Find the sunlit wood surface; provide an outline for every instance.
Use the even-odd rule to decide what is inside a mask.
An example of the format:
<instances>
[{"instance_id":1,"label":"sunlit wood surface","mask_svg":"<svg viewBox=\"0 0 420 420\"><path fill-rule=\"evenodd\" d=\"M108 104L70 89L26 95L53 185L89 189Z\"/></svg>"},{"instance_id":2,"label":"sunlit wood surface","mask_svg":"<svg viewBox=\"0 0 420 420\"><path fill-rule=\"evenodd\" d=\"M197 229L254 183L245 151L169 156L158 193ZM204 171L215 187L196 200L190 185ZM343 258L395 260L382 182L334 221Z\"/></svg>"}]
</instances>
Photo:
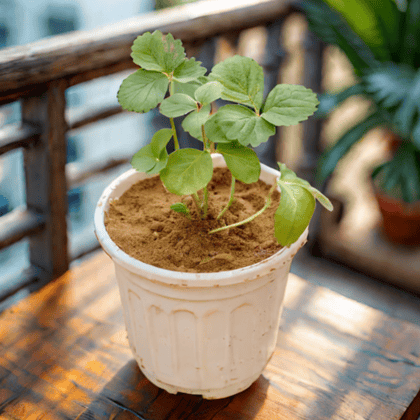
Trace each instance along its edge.
<instances>
[{"instance_id":1,"label":"sunlit wood surface","mask_svg":"<svg viewBox=\"0 0 420 420\"><path fill-rule=\"evenodd\" d=\"M140 372L128 346L112 263L105 254L99 253L77 266L59 279L0 315L0 419L80 419L144 419L148 420L181 419L283 419L287 420L302 419L356 419L417 419L420 409L420 326L393 319L381 312L291 275L289 283L277 349L265 371L249 389L234 397L213 401L183 394L171 395L151 384Z\"/></svg>"}]
</instances>

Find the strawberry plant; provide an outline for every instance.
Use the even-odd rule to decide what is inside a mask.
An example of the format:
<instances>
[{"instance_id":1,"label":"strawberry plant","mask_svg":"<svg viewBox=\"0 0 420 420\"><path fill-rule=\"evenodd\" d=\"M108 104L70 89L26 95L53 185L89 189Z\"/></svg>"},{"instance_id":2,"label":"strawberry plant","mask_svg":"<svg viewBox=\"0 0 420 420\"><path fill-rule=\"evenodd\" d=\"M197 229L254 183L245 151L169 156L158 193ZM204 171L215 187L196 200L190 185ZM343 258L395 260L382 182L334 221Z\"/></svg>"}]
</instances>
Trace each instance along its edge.
<instances>
[{"instance_id":1,"label":"strawberry plant","mask_svg":"<svg viewBox=\"0 0 420 420\"><path fill-rule=\"evenodd\" d=\"M264 77L262 67L253 59L236 55L215 65L208 76L204 67L193 58L187 59L181 40L175 40L171 34L163 35L160 31L142 34L134 42L131 55L134 62L141 67L123 81L118 93L118 101L125 110L144 113L158 107L161 114L169 118L171 128L161 129L154 134L149 144L141 148L134 156L131 163L136 170L150 174L159 174L162 182L168 191L179 196L191 195L199 217L206 218L208 214L209 193L207 187L213 175L211 153L221 153L232 176L231 193L228 203L219 211L219 220L233 202L236 180L246 183L258 182L261 170L260 161L252 148L268 140L275 132L275 127L293 125L305 120L316 111L318 103L316 94L300 85L279 84L264 98ZM329 210L333 208L327 197L300 178L283 164L279 164L281 175L271 189L261 210L241 222L211 230L209 234L228 229L250 222L269 207L273 191L278 187L282 193L275 217L275 237L282 246L288 246L295 242L307 227L314 212L316 199ZM181 128L202 142L202 149L180 148L173 118L184 116ZM190 209L183 203L177 203L170 208L191 219ZM216 110L214 103L218 98L230 102ZM166 146L173 137L175 151L168 155Z\"/></svg>"}]
</instances>

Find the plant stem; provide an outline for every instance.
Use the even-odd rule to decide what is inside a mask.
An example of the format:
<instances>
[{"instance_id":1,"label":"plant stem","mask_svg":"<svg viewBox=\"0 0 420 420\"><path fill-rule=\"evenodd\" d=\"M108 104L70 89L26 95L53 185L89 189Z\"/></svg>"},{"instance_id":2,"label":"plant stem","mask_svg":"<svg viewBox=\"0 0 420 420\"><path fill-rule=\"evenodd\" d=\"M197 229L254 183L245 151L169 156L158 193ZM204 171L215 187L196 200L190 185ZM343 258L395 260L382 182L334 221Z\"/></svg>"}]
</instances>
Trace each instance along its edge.
<instances>
[{"instance_id":1,"label":"plant stem","mask_svg":"<svg viewBox=\"0 0 420 420\"><path fill-rule=\"evenodd\" d=\"M227 204L221 211L217 217L217 220L219 220L224 214L233 202L234 200L235 182L236 180L234 176L232 175L231 187L229 200Z\"/></svg>"},{"instance_id":2,"label":"plant stem","mask_svg":"<svg viewBox=\"0 0 420 420\"><path fill-rule=\"evenodd\" d=\"M203 190L204 196L202 211L203 211L203 218L204 220L207 216L208 206L208 199L209 195L208 190L206 185Z\"/></svg>"},{"instance_id":3,"label":"plant stem","mask_svg":"<svg viewBox=\"0 0 420 420\"><path fill-rule=\"evenodd\" d=\"M228 229L240 226L249 222L250 222L263 213L271 204L271 196L277 186L277 183L275 183L270 190L266 199L266 202L263 208L251 216L244 220L236 223L212 230L208 232L210 234L222 231Z\"/></svg>"},{"instance_id":4,"label":"plant stem","mask_svg":"<svg viewBox=\"0 0 420 420\"><path fill-rule=\"evenodd\" d=\"M201 205L200 203L200 199L197 193L196 193L191 194L191 195L195 204L197 211L200 217L201 217L202 211Z\"/></svg>"},{"instance_id":5,"label":"plant stem","mask_svg":"<svg viewBox=\"0 0 420 420\"><path fill-rule=\"evenodd\" d=\"M170 122L173 134L175 151L176 150L178 150L180 148L177 136L174 120L173 118L170 118ZM169 93L171 97L174 93L174 83L172 79L173 78L171 78L169 86Z\"/></svg>"},{"instance_id":6,"label":"plant stem","mask_svg":"<svg viewBox=\"0 0 420 420\"><path fill-rule=\"evenodd\" d=\"M173 134L174 142L175 151L179 149L179 144L178 140L175 126L173 118L170 118L170 121Z\"/></svg>"},{"instance_id":7,"label":"plant stem","mask_svg":"<svg viewBox=\"0 0 420 420\"><path fill-rule=\"evenodd\" d=\"M202 136L203 140L204 150L208 150L207 138L205 132L204 125L202 125L201 128Z\"/></svg>"}]
</instances>

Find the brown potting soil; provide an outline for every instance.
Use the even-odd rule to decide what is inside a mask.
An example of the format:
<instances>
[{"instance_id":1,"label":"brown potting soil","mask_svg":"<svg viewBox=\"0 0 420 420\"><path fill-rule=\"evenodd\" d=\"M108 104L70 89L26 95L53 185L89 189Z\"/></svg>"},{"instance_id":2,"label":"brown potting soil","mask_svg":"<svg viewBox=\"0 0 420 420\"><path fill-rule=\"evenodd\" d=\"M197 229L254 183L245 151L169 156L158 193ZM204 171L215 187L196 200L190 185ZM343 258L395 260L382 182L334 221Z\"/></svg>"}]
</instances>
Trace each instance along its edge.
<instances>
[{"instance_id":1,"label":"brown potting soil","mask_svg":"<svg viewBox=\"0 0 420 420\"><path fill-rule=\"evenodd\" d=\"M180 197L166 191L158 176L140 181L135 184L118 199L112 202L106 217L105 224L111 239L127 254L145 263L158 267L175 271L192 272L214 272L232 270L256 263L271 256L281 248L274 236L274 214L279 203L280 195L277 190L273 193L271 206L253 221L241 226L208 235L210 230L246 219L264 206L270 186L261 181L253 184L246 184L236 181L235 194L235 201L220 220L215 220L229 200L231 177L230 172L225 168L215 168L212 180L209 184L209 209L207 218L203 221L199 218L190 196ZM192 220L170 209L171 205L181 201L188 205Z\"/></svg>"}]
</instances>

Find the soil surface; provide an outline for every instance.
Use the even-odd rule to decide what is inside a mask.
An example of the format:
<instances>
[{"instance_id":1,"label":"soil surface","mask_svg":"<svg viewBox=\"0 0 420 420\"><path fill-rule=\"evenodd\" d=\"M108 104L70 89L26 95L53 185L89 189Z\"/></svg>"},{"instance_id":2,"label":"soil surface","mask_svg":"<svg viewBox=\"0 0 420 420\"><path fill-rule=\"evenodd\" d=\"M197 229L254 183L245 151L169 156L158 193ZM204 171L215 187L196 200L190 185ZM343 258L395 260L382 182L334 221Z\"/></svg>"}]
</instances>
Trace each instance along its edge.
<instances>
[{"instance_id":1,"label":"soil surface","mask_svg":"<svg viewBox=\"0 0 420 420\"><path fill-rule=\"evenodd\" d=\"M215 168L212 180L209 185L209 208L207 220L199 219L190 196L180 197L166 191L158 176L141 181L135 184L118 199L111 203L105 222L107 230L112 240L127 254L141 261L154 266L175 271L190 272L214 272L231 270L251 265L269 257L281 249L274 236L274 215L281 195L276 190L272 196L272 204L265 212L250 223L209 235L207 231L246 219L264 206L270 186L261 181L253 184L243 184L237 180L235 191L235 201L220 220L215 220L229 200L231 177L230 172L225 168ZM181 201L188 205L192 220L170 209L170 205Z\"/></svg>"}]
</instances>

